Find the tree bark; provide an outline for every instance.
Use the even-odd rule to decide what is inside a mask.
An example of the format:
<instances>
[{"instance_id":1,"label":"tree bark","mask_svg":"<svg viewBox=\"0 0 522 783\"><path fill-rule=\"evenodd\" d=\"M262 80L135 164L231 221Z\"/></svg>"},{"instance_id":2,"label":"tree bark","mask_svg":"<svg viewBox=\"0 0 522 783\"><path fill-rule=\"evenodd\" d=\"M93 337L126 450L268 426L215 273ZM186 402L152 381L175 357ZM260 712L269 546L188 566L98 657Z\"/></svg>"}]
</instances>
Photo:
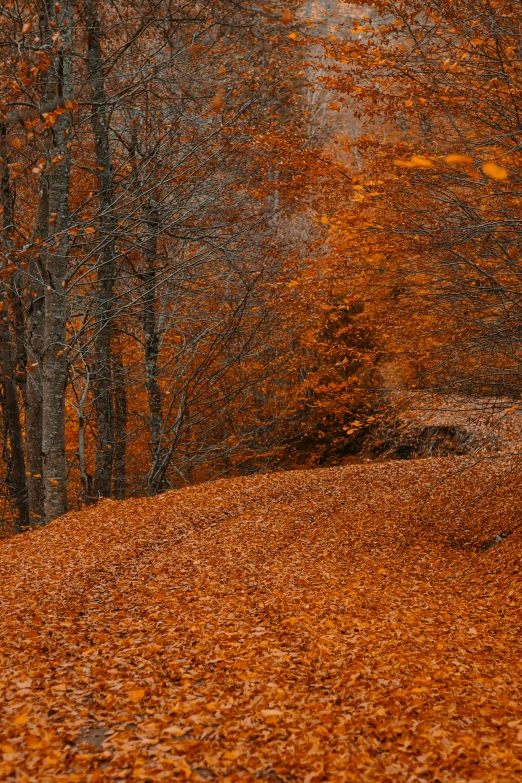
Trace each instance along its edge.
<instances>
[{"instance_id":1,"label":"tree bark","mask_svg":"<svg viewBox=\"0 0 522 783\"><path fill-rule=\"evenodd\" d=\"M115 499L124 499L126 491L126 442L128 409L125 371L120 353L116 352L113 357L114 410L114 467L113 494Z\"/></svg>"},{"instance_id":2,"label":"tree bark","mask_svg":"<svg viewBox=\"0 0 522 783\"><path fill-rule=\"evenodd\" d=\"M17 515L14 526L14 532L18 533L30 526L29 508L25 470L24 448L18 396L18 389L15 378L15 370L12 353L12 342L9 328L7 307L4 296L0 293L0 345L2 372L2 383L4 390L4 417L9 437L10 453L12 464L12 475L9 482L12 496L16 507Z\"/></svg>"},{"instance_id":3,"label":"tree bark","mask_svg":"<svg viewBox=\"0 0 522 783\"><path fill-rule=\"evenodd\" d=\"M28 361L28 369L26 378L26 406L25 415L27 478L31 519L38 524L44 524L44 496L42 442L42 362L44 346L44 287L41 270L46 268L46 256L43 241L47 235L49 212L49 195L47 175L42 174L37 212L34 230L34 240L38 242L37 253L38 259L34 258L28 270L26 287L28 300L25 329L26 333L26 346Z\"/></svg>"},{"instance_id":4,"label":"tree bark","mask_svg":"<svg viewBox=\"0 0 522 783\"><path fill-rule=\"evenodd\" d=\"M44 347L44 307L45 297L44 278L46 266L46 252L45 241L49 228L49 186L47 172L41 174L36 216L33 231L33 242L36 246L32 260L29 262L26 277L26 291L28 299L25 323L25 343L27 355L27 367L25 400L26 404L25 415L27 478L31 520L40 525L44 524L44 496L42 438L42 407L43 389L42 366ZM52 44L47 11L46 0L39 0L39 29L42 46L50 48ZM50 75L48 71L42 71L39 76L42 103L48 101L51 97ZM51 133L47 130L47 147Z\"/></svg>"},{"instance_id":5,"label":"tree bark","mask_svg":"<svg viewBox=\"0 0 522 783\"><path fill-rule=\"evenodd\" d=\"M67 512L66 456L65 451L65 396L67 365L66 347L66 278L69 243L68 238L69 214L70 158L69 142L72 123L69 112L62 112L56 119L52 128L53 145L52 152L52 167L49 173L49 212L54 224L54 238L47 252L44 311L45 315L43 369L42 442L45 495L44 506L46 523ZM66 100L72 100L72 45L73 9L71 0L66 0L60 4L48 6L48 13L56 25L55 29L61 38L61 45L53 59L50 69L50 78L54 81L58 94Z\"/></svg>"},{"instance_id":6,"label":"tree bark","mask_svg":"<svg viewBox=\"0 0 522 783\"><path fill-rule=\"evenodd\" d=\"M99 226L100 250L97 265L97 286L94 391L97 421L96 463L94 481L94 496L111 497L113 463L114 419L112 388L111 342L114 280L114 251L116 236L116 227L114 211L114 183L109 140L105 88L100 41L100 28L95 0L85 0L84 5L88 46L87 62L92 91L91 118L97 167L100 209Z\"/></svg>"},{"instance_id":7,"label":"tree bark","mask_svg":"<svg viewBox=\"0 0 522 783\"><path fill-rule=\"evenodd\" d=\"M162 397L158 379L159 340L157 330L156 307L156 261L158 241L159 221L157 212L153 205L148 205L147 226L148 234L145 244L145 256L146 266L144 275L143 316L143 325L145 341L145 363L146 383L149 411L151 462L148 478L148 495L155 495L161 487L162 477Z\"/></svg>"},{"instance_id":8,"label":"tree bark","mask_svg":"<svg viewBox=\"0 0 522 783\"><path fill-rule=\"evenodd\" d=\"M24 275L22 269L19 268L15 270L10 278L9 285L7 289L7 299L11 309L12 315L12 325L14 334L13 349L14 353L13 358L17 382L21 392L24 402L26 397L26 377L27 355L25 340L25 318L23 296L24 298Z\"/></svg>"},{"instance_id":9,"label":"tree bark","mask_svg":"<svg viewBox=\"0 0 522 783\"><path fill-rule=\"evenodd\" d=\"M9 323L5 281L2 277L0 281L0 349L2 380L4 391L4 400L3 411L9 442L12 470L9 479L10 490L16 509L14 531L18 533L29 526L30 522L25 466L24 447L16 375L15 352ZM11 245L10 234L13 230L14 221L13 206L13 199L10 180L5 139L7 129L2 125L0 132L1 182L3 262L8 265L11 259Z\"/></svg>"}]
</instances>

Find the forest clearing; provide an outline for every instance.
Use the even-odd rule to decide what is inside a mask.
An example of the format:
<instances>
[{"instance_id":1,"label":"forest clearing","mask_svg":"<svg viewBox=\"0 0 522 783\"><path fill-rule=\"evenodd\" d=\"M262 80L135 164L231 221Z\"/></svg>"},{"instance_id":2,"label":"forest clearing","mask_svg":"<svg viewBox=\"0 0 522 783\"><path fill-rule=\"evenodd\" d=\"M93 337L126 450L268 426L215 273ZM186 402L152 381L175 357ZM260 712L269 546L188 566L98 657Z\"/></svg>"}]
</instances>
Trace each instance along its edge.
<instances>
[{"instance_id":1,"label":"forest clearing","mask_svg":"<svg viewBox=\"0 0 522 783\"><path fill-rule=\"evenodd\" d=\"M477 465L461 457L341 467L221 480L148 499L105 502L3 543L0 550L2 747L1 778L7 781L146 781L195 780L492 782L517 780L522 772L521 547L517 480L509 478L477 499L507 468L506 462Z\"/></svg>"}]
</instances>

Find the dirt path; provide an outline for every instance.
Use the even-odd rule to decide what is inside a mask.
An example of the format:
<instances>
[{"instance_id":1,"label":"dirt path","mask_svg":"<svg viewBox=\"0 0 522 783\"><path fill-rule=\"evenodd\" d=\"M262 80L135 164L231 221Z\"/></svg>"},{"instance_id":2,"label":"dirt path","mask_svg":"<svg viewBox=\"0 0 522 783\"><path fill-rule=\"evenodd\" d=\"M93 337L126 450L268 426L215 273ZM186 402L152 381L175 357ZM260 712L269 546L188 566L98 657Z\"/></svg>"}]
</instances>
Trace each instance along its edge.
<instances>
[{"instance_id":1,"label":"dirt path","mask_svg":"<svg viewBox=\"0 0 522 783\"><path fill-rule=\"evenodd\" d=\"M170 780L372 781L511 782L522 778L522 578L519 570L522 536L518 525L519 479L514 476L478 504L467 505L501 468L498 462L451 476L464 463L457 460L433 460L297 472L218 482L144 501L107 502L0 545L0 780L21 782Z\"/></svg>"}]
</instances>

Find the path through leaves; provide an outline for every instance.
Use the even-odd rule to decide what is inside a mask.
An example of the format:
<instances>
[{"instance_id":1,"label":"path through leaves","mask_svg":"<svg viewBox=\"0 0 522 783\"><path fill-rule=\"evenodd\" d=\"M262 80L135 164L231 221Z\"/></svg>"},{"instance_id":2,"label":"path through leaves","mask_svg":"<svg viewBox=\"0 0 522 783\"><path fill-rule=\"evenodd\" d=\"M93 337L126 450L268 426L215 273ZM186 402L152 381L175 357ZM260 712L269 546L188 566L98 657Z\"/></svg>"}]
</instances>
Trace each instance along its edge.
<instances>
[{"instance_id":1,"label":"path through leaves","mask_svg":"<svg viewBox=\"0 0 522 783\"><path fill-rule=\"evenodd\" d=\"M39 532L21 535L0 545L0 748L0 779L18 783L199 780L483 782L518 780L522 773L521 530L518 526L519 482L515 474L477 503L469 504L507 465L499 462L474 467L457 458L359 466L220 481L147 500L108 501L79 513L72 513Z\"/></svg>"}]
</instances>

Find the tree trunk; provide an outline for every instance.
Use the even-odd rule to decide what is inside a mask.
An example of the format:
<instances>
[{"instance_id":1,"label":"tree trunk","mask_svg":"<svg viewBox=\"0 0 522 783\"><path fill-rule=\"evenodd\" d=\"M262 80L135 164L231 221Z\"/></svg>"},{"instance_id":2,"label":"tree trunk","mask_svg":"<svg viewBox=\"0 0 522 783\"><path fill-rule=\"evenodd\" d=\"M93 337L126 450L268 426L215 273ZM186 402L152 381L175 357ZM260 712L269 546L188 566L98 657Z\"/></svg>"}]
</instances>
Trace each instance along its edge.
<instances>
[{"instance_id":1,"label":"tree trunk","mask_svg":"<svg viewBox=\"0 0 522 783\"><path fill-rule=\"evenodd\" d=\"M127 401L126 378L122 359L120 353L115 353L113 359L114 408L114 474L113 491L115 499L124 499L126 491L126 437L128 410Z\"/></svg>"},{"instance_id":2,"label":"tree trunk","mask_svg":"<svg viewBox=\"0 0 522 783\"><path fill-rule=\"evenodd\" d=\"M30 525L23 439L16 375L15 354L9 323L9 316L4 279L0 283L0 349L2 380L4 391L4 403L3 410L9 441L12 470L9 483L11 494L15 504L17 517L15 521L14 531L19 532ZM3 257L6 264L10 263L11 242L9 236L14 226L13 203L5 139L7 129L3 125L0 129L0 157L2 161L1 172L2 230Z\"/></svg>"},{"instance_id":3,"label":"tree trunk","mask_svg":"<svg viewBox=\"0 0 522 783\"><path fill-rule=\"evenodd\" d=\"M25 343L27 355L27 367L25 400L26 404L25 417L27 478L31 520L40 525L44 524L44 496L42 438L42 407L43 389L42 366L44 347L44 313L45 293L44 282L46 266L46 248L44 243L49 229L49 186L47 174L43 172L41 176L36 217L33 232L33 241L37 246L32 260L29 264L26 279L26 291L28 300L25 324ZM39 29L42 46L51 47L52 43L46 4L46 0L39 0ZM41 104L47 103L52 98L49 71L41 71L40 78ZM50 129L47 133L47 147L51 134Z\"/></svg>"},{"instance_id":4,"label":"tree trunk","mask_svg":"<svg viewBox=\"0 0 522 783\"><path fill-rule=\"evenodd\" d=\"M12 324L14 334L13 349L14 353L13 360L18 385L22 394L24 401L26 397L26 378L27 354L25 342L25 318L23 297L24 295L24 275L22 269L19 268L12 273L7 291L7 299L11 309L13 319Z\"/></svg>"},{"instance_id":5,"label":"tree trunk","mask_svg":"<svg viewBox=\"0 0 522 783\"><path fill-rule=\"evenodd\" d=\"M29 298L26 317L26 347L28 359L28 368L26 384L26 407L25 416L27 477L31 520L39 524L44 524L44 493L42 447L42 363L44 343L44 288L41 269L45 269L46 259L45 249L41 244L47 235L49 212L49 197L47 176L42 174L37 212L34 230L34 240L38 242L37 257L30 266L27 278L27 294Z\"/></svg>"},{"instance_id":6,"label":"tree trunk","mask_svg":"<svg viewBox=\"0 0 522 783\"><path fill-rule=\"evenodd\" d=\"M4 416L9 439L12 468L12 474L10 482L10 489L16 507L17 515L14 526L14 532L18 533L30 525L29 508L25 470L24 448L18 396L18 390L15 378L15 371L12 353L12 344L8 320L8 311L4 296L0 294L0 344L2 375L2 382L4 390Z\"/></svg>"},{"instance_id":7,"label":"tree trunk","mask_svg":"<svg viewBox=\"0 0 522 783\"><path fill-rule=\"evenodd\" d=\"M99 221L99 240L101 245L97 265L97 310L95 345L95 365L94 388L97 422L96 464L94 480L94 496L111 497L113 463L114 417L112 394L111 340L114 279L114 248L116 236L116 228L114 212L114 186L107 121L107 111L100 39L99 23L95 0L84 0L84 11L87 29L88 52L87 60L92 92L91 118L97 167L100 212Z\"/></svg>"},{"instance_id":8,"label":"tree trunk","mask_svg":"<svg viewBox=\"0 0 522 783\"><path fill-rule=\"evenodd\" d=\"M92 476L87 469L86 452L86 423L85 408L89 393L90 383L90 373L88 364L84 361L84 386L79 397L77 405L78 425L78 449L77 454L80 473L83 487L84 499L88 505L91 501L93 496L92 485Z\"/></svg>"},{"instance_id":9,"label":"tree trunk","mask_svg":"<svg viewBox=\"0 0 522 783\"><path fill-rule=\"evenodd\" d=\"M145 341L145 359L146 387L148 399L151 455L151 466L148 477L148 495L154 495L159 491L162 478L162 397L158 379L158 367L159 345L156 317L156 261L158 241L159 221L156 210L151 205L148 209L148 217L147 224L148 234L145 245L146 267L144 275L143 318L143 325Z\"/></svg>"},{"instance_id":10,"label":"tree trunk","mask_svg":"<svg viewBox=\"0 0 522 783\"><path fill-rule=\"evenodd\" d=\"M66 281L68 250L70 159L69 141L72 124L70 114L67 110L58 116L52 127L53 144L52 157L55 161L49 173L49 206L50 218L53 222L55 236L47 252L44 312L45 323L44 334L42 430L43 472L45 491L45 522L49 522L67 512L66 456L65 451L65 396L67 365L66 348ZM66 0L47 9L56 26L55 31L60 34L62 42L51 64L50 77L55 82L58 94L65 100L72 100L72 41L73 15L72 0Z\"/></svg>"}]
</instances>

